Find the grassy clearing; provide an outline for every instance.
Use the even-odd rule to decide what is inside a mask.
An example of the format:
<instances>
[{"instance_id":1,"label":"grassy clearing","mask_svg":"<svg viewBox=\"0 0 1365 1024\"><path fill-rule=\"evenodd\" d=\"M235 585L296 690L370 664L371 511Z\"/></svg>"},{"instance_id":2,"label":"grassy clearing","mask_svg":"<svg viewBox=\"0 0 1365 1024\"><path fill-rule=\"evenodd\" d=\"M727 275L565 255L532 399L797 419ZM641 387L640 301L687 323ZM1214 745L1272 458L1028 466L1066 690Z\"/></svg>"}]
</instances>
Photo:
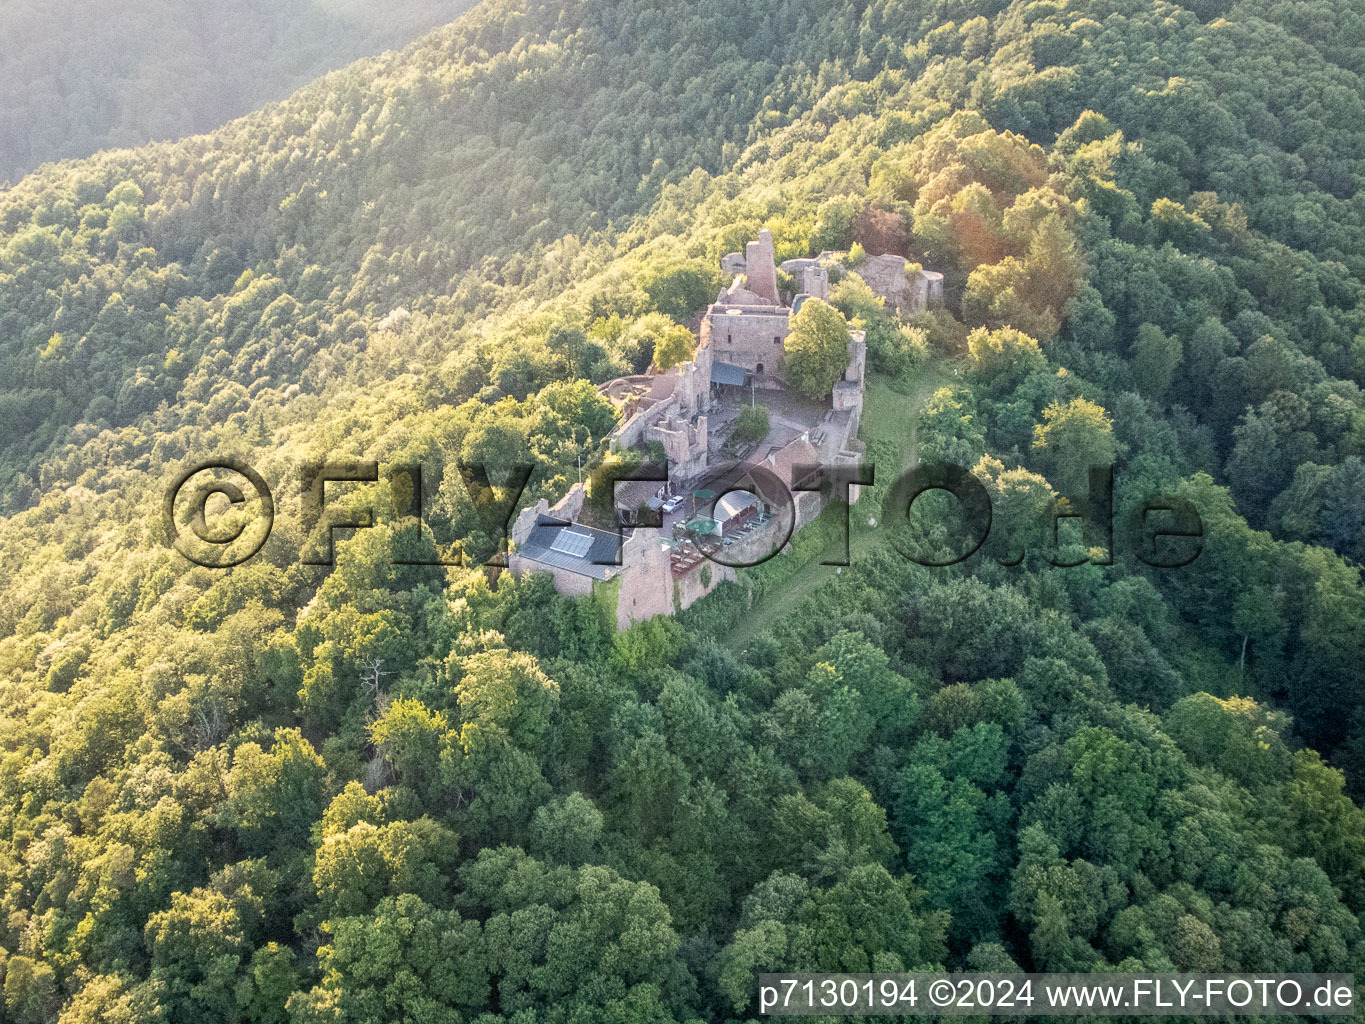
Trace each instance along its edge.
<instances>
[{"instance_id":1,"label":"grassy clearing","mask_svg":"<svg viewBox=\"0 0 1365 1024\"><path fill-rule=\"evenodd\" d=\"M867 446L866 460L876 467L876 485L864 489L850 516L849 558L855 561L881 542L884 532L880 524L880 505L899 474L916 463L919 413L931 395L952 376L948 369L941 364L930 364L908 388L898 389L886 377L869 376L859 437ZM823 559L834 557L842 532L842 509L832 505L795 537L787 552L762 565L739 572L741 579L754 589L754 606L726 633L726 643L739 649L755 634L775 624L837 573L837 567L821 564Z\"/></svg>"}]
</instances>

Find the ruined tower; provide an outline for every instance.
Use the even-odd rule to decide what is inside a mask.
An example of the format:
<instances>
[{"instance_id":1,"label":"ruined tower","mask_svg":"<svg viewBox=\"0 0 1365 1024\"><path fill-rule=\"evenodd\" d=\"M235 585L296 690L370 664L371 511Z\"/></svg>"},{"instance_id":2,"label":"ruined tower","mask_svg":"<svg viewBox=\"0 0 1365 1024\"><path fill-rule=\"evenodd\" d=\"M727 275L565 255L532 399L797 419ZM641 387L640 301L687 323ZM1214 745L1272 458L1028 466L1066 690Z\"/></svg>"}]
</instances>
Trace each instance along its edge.
<instances>
[{"instance_id":1,"label":"ruined tower","mask_svg":"<svg viewBox=\"0 0 1365 1024\"><path fill-rule=\"evenodd\" d=\"M777 285L774 243L770 231L762 229L756 241L750 241L746 247L746 261L747 289L763 298L767 302L775 305L779 304Z\"/></svg>"}]
</instances>

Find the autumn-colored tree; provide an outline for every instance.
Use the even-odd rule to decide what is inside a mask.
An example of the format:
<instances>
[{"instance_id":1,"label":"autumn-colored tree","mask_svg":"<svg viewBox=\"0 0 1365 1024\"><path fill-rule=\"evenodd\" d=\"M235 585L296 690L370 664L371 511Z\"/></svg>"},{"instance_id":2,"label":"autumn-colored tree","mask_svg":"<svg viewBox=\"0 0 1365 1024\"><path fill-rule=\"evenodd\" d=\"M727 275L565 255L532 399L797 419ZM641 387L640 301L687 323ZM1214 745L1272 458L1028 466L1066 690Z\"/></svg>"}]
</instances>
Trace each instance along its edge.
<instances>
[{"instance_id":1,"label":"autumn-colored tree","mask_svg":"<svg viewBox=\"0 0 1365 1024\"><path fill-rule=\"evenodd\" d=\"M1117 450L1111 418L1103 407L1085 398L1077 398L1066 403L1052 402L1043 412L1043 422L1034 426L1033 447L1042 457L1057 481L1059 491L1066 495L1085 495L1089 493L1089 471L1092 466L1112 466Z\"/></svg>"},{"instance_id":2,"label":"autumn-colored tree","mask_svg":"<svg viewBox=\"0 0 1365 1024\"><path fill-rule=\"evenodd\" d=\"M1036 340L1021 331L1006 327L998 329L977 328L967 337L968 357L972 369L994 392L1007 392L1023 377L1046 367L1046 361Z\"/></svg>"}]
</instances>

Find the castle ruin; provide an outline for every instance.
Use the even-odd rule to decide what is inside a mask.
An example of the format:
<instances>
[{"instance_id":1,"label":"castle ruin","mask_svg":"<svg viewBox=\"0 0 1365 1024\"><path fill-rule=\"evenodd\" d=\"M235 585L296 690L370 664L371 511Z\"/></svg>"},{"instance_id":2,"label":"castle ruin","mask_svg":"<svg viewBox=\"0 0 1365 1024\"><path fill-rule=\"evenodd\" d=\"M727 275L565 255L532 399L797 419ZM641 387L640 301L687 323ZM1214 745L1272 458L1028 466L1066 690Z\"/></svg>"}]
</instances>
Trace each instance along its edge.
<instances>
[{"instance_id":1,"label":"castle ruin","mask_svg":"<svg viewBox=\"0 0 1365 1024\"><path fill-rule=\"evenodd\" d=\"M861 443L857 438L865 390L866 344L862 331L850 331L847 369L825 403L811 403L785 390L782 375L790 318L809 297L828 301L832 253L783 263L782 270L796 279L800 289L785 306L780 296L772 235L765 229L743 252L723 256L720 268L733 279L704 313L694 359L667 371L616 379L598 390L618 407L622 419L609 438L613 450L660 444L670 464L668 484L624 484L619 488L629 510L637 503L663 515L663 528L599 529L583 524L584 487L578 483L553 507L545 499L521 511L512 528L511 571L550 573L559 592L581 597L600 585L615 585L617 627L682 610L737 574L731 563L753 562L774 551L818 515L826 499L819 491L798 491L802 467L851 465L861 460ZM869 259L864 279L888 304L907 312L923 311L942 299L942 277L894 255ZM770 433L736 460L731 429L744 404L756 404L760 390L770 418ZM698 487L725 465L723 492ZM784 496L770 491L789 490L789 510ZM858 488L852 486L848 500L857 500Z\"/></svg>"}]
</instances>

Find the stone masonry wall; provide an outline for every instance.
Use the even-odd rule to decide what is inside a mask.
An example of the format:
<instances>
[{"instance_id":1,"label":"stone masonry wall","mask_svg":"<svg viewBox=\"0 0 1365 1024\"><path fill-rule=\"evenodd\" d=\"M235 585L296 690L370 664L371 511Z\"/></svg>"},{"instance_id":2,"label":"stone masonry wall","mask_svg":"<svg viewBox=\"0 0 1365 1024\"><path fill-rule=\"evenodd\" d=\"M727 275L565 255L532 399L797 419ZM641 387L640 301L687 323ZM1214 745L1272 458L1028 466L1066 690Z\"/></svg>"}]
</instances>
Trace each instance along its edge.
<instances>
[{"instance_id":1,"label":"stone masonry wall","mask_svg":"<svg viewBox=\"0 0 1365 1024\"><path fill-rule=\"evenodd\" d=\"M746 283L748 290L757 294L767 301L775 305L780 301L777 288L774 242L770 231L764 229L759 232L759 238L746 244Z\"/></svg>"},{"instance_id":2,"label":"stone masonry wall","mask_svg":"<svg viewBox=\"0 0 1365 1024\"><path fill-rule=\"evenodd\" d=\"M542 572L551 575L556 591L569 597L582 597L591 594L594 580L590 577L537 563L513 552L509 561L509 570L514 574L519 575L526 572Z\"/></svg>"},{"instance_id":3,"label":"stone masonry wall","mask_svg":"<svg viewBox=\"0 0 1365 1024\"><path fill-rule=\"evenodd\" d=\"M740 366L750 371L771 374L779 373L785 357L785 342L789 329L789 312L782 306L741 307L712 306L703 324L703 340L709 347L714 360Z\"/></svg>"},{"instance_id":4,"label":"stone masonry wall","mask_svg":"<svg viewBox=\"0 0 1365 1024\"><path fill-rule=\"evenodd\" d=\"M660 614L672 614L674 610L672 580L668 554L662 545L659 531L641 528L631 532L621 550L624 569L620 575L617 599L617 629L627 629L631 623L644 620Z\"/></svg>"}]
</instances>

